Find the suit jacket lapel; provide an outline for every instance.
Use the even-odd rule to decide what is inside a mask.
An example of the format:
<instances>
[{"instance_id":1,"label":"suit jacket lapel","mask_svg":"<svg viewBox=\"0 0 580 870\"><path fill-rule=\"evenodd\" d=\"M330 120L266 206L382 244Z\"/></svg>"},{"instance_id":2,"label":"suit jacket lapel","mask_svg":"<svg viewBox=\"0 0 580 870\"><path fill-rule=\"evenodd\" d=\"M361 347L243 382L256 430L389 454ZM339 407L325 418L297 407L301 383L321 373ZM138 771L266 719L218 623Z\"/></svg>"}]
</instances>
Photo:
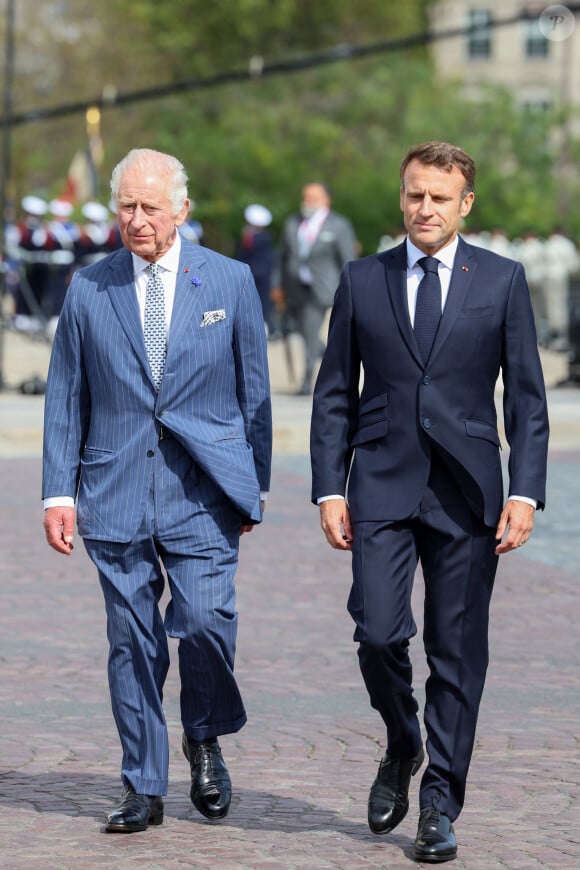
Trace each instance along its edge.
<instances>
[{"instance_id":1,"label":"suit jacket lapel","mask_svg":"<svg viewBox=\"0 0 580 870\"><path fill-rule=\"evenodd\" d=\"M462 307L477 268L477 261L470 246L460 237L454 263L447 299L430 357L430 363L444 344ZM417 345L409 314L406 287L407 261L406 241L381 255L385 263L388 289L394 313L402 335L411 351L422 366L423 361Z\"/></svg>"},{"instance_id":2,"label":"suit jacket lapel","mask_svg":"<svg viewBox=\"0 0 580 870\"><path fill-rule=\"evenodd\" d=\"M407 258L406 241L402 244L380 255L385 264L387 287L394 314L401 333L411 352L421 363L422 361L409 316L406 281L407 277Z\"/></svg>"},{"instance_id":3,"label":"suit jacket lapel","mask_svg":"<svg viewBox=\"0 0 580 870\"><path fill-rule=\"evenodd\" d=\"M151 379L151 374L144 341L142 325L135 290L135 284L132 258L130 252L124 248L111 265L111 278L107 288L114 309L130 341L136 355ZM203 249L189 244L183 238L179 269L176 279L175 295L168 342L168 360L194 314L197 286L198 281L203 282L205 258Z\"/></svg>"},{"instance_id":4,"label":"suit jacket lapel","mask_svg":"<svg viewBox=\"0 0 580 870\"><path fill-rule=\"evenodd\" d=\"M111 276L107 289L114 309L121 323L136 354L150 377L150 369L144 342L143 332L135 289L135 283L132 257L128 249L123 249L111 264Z\"/></svg>"},{"instance_id":5,"label":"suit jacket lapel","mask_svg":"<svg viewBox=\"0 0 580 870\"><path fill-rule=\"evenodd\" d=\"M460 237L455 257L447 299L435 338L430 358L430 362L434 359L446 340L464 303L465 298L475 274L477 266L476 260L469 246Z\"/></svg>"},{"instance_id":6,"label":"suit jacket lapel","mask_svg":"<svg viewBox=\"0 0 580 870\"><path fill-rule=\"evenodd\" d=\"M179 270L176 281L175 296L168 342L168 360L176 347L194 315L199 288L207 278L205 267L206 259L202 248L188 244L182 238L182 249L180 259Z\"/></svg>"}]
</instances>

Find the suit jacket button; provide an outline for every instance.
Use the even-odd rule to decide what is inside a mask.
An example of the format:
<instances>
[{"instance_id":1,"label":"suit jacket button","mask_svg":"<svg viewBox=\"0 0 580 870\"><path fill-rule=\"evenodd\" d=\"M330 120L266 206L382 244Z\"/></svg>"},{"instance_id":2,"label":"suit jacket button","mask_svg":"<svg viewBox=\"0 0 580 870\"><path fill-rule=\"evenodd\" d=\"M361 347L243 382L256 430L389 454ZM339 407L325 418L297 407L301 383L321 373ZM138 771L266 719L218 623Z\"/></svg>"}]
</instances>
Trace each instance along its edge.
<instances>
[{"instance_id":1,"label":"suit jacket button","mask_svg":"<svg viewBox=\"0 0 580 870\"><path fill-rule=\"evenodd\" d=\"M148 450L146 455L147 455L148 458L152 458L154 455L154 451L152 450Z\"/></svg>"},{"instance_id":2,"label":"suit jacket button","mask_svg":"<svg viewBox=\"0 0 580 870\"><path fill-rule=\"evenodd\" d=\"M425 385L429 385L430 383L430 377L427 375L423 377L422 383Z\"/></svg>"},{"instance_id":3,"label":"suit jacket button","mask_svg":"<svg viewBox=\"0 0 580 870\"><path fill-rule=\"evenodd\" d=\"M430 418L424 418L423 422L424 428L428 429L430 428L432 424Z\"/></svg>"}]
</instances>

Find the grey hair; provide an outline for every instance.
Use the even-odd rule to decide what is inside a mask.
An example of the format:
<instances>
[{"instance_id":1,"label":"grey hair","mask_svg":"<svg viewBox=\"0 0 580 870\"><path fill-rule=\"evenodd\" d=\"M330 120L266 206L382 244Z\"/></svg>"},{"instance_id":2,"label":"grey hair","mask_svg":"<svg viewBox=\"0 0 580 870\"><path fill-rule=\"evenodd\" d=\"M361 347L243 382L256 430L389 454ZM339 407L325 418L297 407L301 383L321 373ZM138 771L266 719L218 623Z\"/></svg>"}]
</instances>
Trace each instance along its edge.
<instances>
[{"instance_id":1,"label":"grey hair","mask_svg":"<svg viewBox=\"0 0 580 870\"><path fill-rule=\"evenodd\" d=\"M113 199L117 202L121 178L128 168L136 167L144 172L149 172L161 177L167 177L169 182L168 194L172 205L173 215L178 215L188 197L188 179L186 171L182 163L176 157L151 149L132 149L113 169L110 185Z\"/></svg>"}]
</instances>

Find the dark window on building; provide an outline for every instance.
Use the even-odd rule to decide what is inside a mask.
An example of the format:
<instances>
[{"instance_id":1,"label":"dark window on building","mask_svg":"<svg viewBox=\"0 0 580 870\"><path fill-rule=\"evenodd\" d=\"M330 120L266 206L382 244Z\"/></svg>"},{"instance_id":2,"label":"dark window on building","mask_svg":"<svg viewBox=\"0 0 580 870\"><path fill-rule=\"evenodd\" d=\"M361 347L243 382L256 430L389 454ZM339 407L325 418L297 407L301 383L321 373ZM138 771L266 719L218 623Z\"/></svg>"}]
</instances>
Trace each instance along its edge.
<instances>
[{"instance_id":1,"label":"dark window on building","mask_svg":"<svg viewBox=\"0 0 580 870\"><path fill-rule=\"evenodd\" d=\"M551 110L551 102L547 99L527 99L520 103L520 108L528 115L540 116Z\"/></svg>"},{"instance_id":2,"label":"dark window on building","mask_svg":"<svg viewBox=\"0 0 580 870\"><path fill-rule=\"evenodd\" d=\"M469 11L468 16L468 28L469 28L467 49L469 58L487 58L491 56L491 14L488 10L482 9L474 9Z\"/></svg>"},{"instance_id":3,"label":"dark window on building","mask_svg":"<svg viewBox=\"0 0 580 870\"><path fill-rule=\"evenodd\" d=\"M530 58L539 57L546 57L548 53L549 42L540 30L538 18L526 22L525 45L526 56Z\"/></svg>"}]
</instances>

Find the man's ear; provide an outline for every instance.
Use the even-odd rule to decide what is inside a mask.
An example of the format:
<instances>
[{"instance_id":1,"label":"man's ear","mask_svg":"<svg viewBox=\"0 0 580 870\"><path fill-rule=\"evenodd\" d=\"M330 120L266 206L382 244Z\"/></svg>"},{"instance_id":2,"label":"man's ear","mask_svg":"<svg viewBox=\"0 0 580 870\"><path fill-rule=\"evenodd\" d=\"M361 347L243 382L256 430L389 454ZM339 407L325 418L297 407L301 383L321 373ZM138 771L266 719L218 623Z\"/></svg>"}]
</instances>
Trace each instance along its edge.
<instances>
[{"instance_id":1,"label":"man's ear","mask_svg":"<svg viewBox=\"0 0 580 870\"><path fill-rule=\"evenodd\" d=\"M176 227L182 225L185 221L189 213L190 205L190 200L186 199L184 203L182 208L174 220Z\"/></svg>"},{"instance_id":2,"label":"man's ear","mask_svg":"<svg viewBox=\"0 0 580 870\"><path fill-rule=\"evenodd\" d=\"M463 199L460 205L460 213L461 217L466 217L471 210L475 197L474 192L469 192Z\"/></svg>"}]
</instances>

